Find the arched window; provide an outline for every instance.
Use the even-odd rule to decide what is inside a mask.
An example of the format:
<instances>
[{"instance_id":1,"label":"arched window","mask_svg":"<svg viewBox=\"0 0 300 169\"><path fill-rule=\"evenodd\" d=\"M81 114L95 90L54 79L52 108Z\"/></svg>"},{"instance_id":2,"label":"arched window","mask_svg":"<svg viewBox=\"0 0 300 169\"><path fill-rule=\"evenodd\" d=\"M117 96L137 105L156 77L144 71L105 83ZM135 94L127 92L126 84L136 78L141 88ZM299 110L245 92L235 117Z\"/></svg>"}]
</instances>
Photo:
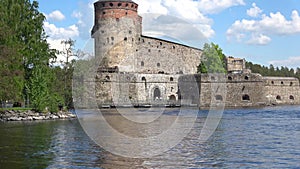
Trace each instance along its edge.
<instances>
[{"instance_id":1,"label":"arched window","mask_svg":"<svg viewBox=\"0 0 300 169\"><path fill-rule=\"evenodd\" d=\"M215 99L219 101L223 101L223 97L221 95L217 95L216 94Z\"/></svg>"},{"instance_id":2,"label":"arched window","mask_svg":"<svg viewBox=\"0 0 300 169\"><path fill-rule=\"evenodd\" d=\"M172 77L170 77L170 81L174 81L174 78Z\"/></svg>"},{"instance_id":3,"label":"arched window","mask_svg":"<svg viewBox=\"0 0 300 169\"><path fill-rule=\"evenodd\" d=\"M110 80L110 77L108 76L105 77L106 80Z\"/></svg>"},{"instance_id":4,"label":"arched window","mask_svg":"<svg viewBox=\"0 0 300 169\"><path fill-rule=\"evenodd\" d=\"M144 77L142 77L142 81L146 81L146 78Z\"/></svg>"},{"instance_id":5,"label":"arched window","mask_svg":"<svg viewBox=\"0 0 300 169\"><path fill-rule=\"evenodd\" d=\"M290 100L294 100L294 96L292 95L290 95L289 98Z\"/></svg>"},{"instance_id":6,"label":"arched window","mask_svg":"<svg viewBox=\"0 0 300 169\"><path fill-rule=\"evenodd\" d=\"M274 85L274 81L270 81L272 82L270 83Z\"/></svg>"},{"instance_id":7,"label":"arched window","mask_svg":"<svg viewBox=\"0 0 300 169\"><path fill-rule=\"evenodd\" d=\"M290 86L293 86L293 82L290 82Z\"/></svg>"},{"instance_id":8,"label":"arched window","mask_svg":"<svg viewBox=\"0 0 300 169\"><path fill-rule=\"evenodd\" d=\"M250 96L246 94L242 96L242 100L245 101L250 101Z\"/></svg>"},{"instance_id":9,"label":"arched window","mask_svg":"<svg viewBox=\"0 0 300 169\"><path fill-rule=\"evenodd\" d=\"M284 83L282 80L281 82L282 86Z\"/></svg>"},{"instance_id":10,"label":"arched window","mask_svg":"<svg viewBox=\"0 0 300 169\"><path fill-rule=\"evenodd\" d=\"M125 36L124 41L127 41L127 37L126 38Z\"/></svg>"},{"instance_id":11,"label":"arched window","mask_svg":"<svg viewBox=\"0 0 300 169\"><path fill-rule=\"evenodd\" d=\"M113 3L108 4L112 7L113 7Z\"/></svg>"},{"instance_id":12,"label":"arched window","mask_svg":"<svg viewBox=\"0 0 300 169\"><path fill-rule=\"evenodd\" d=\"M118 7L119 7L123 4L120 3L118 3Z\"/></svg>"},{"instance_id":13,"label":"arched window","mask_svg":"<svg viewBox=\"0 0 300 169\"><path fill-rule=\"evenodd\" d=\"M279 100L281 100L281 96L279 95L277 95L276 99Z\"/></svg>"},{"instance_id":14,"label":"arched window","mask_svg":"<svg viewBox=\"0 0 300 169\"><path fill-rule=\"evenodd\" d=\"M144 62L142 60L141 65L142 66L144 66Z\"/></svg>"},{"instance_id":15,"label":"arched window","mask_svg":"<svg viewBox=\"0 0 300 169\"><path fill-rule=\"evenodd\" d=\"M159 89L160 88L155 88L154 91L154 96L153 94L154 98L152 99L156 100L159 100L161 97L161 93Z\"/></svg>"},{"instance_id":16,"label":"arched window","mask_svg":"<svg viewBox=\"0 0 300 169\"><path fill-rule=\"evenodd\" d=\"M172 101L176 101L176 96L175 95L171 95L170 97L169 95L169 100Z\"/></svg>"},{"instance_id":17,"label":"arched window","mask_svg":"<svg viewBox=\"0 0 300 169\"><path fill-rule=\"evenodd\" d=\"M247 76L244 77L245 80L249 80L249 77Z\"/></svg>"},{"instance_id":18,"label":"arched window","mask_svg":"<svg viewBox=\"0 0 300 169\"><path fill-rule=\"evenodd\" d=\"M160 67L161 66L160 63L157 63L157 67Z\"/></svg>"},{"instance_id":19,"label":"arched window","mask_svg":"<svg viewBox=\"0 0 300 169\"><path fill-rule=\"evenodd\" d=\"M231 76L230 76L228 76L228 80L230 80L231 82L232 78Z\"/></svg>"}]
</instances>

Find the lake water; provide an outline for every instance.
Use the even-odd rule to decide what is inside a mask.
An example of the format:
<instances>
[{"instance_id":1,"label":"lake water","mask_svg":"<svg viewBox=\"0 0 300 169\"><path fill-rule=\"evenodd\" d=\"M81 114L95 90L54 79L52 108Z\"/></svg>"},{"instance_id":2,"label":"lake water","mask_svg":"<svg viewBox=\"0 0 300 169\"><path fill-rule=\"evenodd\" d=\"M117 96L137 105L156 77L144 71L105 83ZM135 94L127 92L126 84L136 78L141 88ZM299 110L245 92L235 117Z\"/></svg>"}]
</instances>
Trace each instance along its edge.
<instances>
[{"instance_id":1,"label":"lake water","mask_svg":"<svg viewBox=\"0 0 300 169\"><path fill-rule=\"evenodd\" d=\"M163 154L148 158L127 158L111 154L96 144L86 135L77 119L72 120L33 122L16 122L0 123L0 168L112 168L120 169L131 168L300 168L300 106L289 106L285 107L271 107L255 109L244 109L226 110L217 129L211 137L205 142L198 141L200 128L203 124L207 115L207 111L199 111L195 126L188 135L179 144ZM168 122L168 118L173 119L177 115L169 109L164 119ZM134 133L126 132L126 126L123 126L124 133L129 135ZM159 123L155 125L155 130L160 128Z\"/></svg>"}]
</instances>

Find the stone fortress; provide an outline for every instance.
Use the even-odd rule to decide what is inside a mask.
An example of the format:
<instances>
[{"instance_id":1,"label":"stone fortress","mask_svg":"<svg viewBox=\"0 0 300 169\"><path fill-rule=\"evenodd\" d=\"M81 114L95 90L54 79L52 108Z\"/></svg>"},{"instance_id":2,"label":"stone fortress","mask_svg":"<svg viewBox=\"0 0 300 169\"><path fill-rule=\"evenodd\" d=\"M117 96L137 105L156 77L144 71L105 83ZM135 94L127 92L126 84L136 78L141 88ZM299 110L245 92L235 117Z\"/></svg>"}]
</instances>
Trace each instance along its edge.
<instances>
[{"instance_id":1,"label":"stone fortress","mask_svg":"<svg viewBox=\"0 0 300 169\"><path fill-rule=\"evenodd\" d=\"M204 74L197 74L197 67L201 60L202 50L177 43L169 41L142 35L142 17L137 14L138 4L130 0L99 0L94 3L95 15L94 26L91 33L95 43L95 56L101 60L96 77L96 96L99 107L126 106L132 106L145 107L157 105L172 106L180 106L184 105L197 106L201 108L210 107L211 103L224 102L226 107L245 107L281 104L300 104L300 93L299 82L297 78L274 77L263 77L259 74L255 74L245 68L245 60L236 58L229 57L226 59L228 74L224 75ZM212 85L224 85L225 90L212 90Z\"/></svg>"}]
</instances>

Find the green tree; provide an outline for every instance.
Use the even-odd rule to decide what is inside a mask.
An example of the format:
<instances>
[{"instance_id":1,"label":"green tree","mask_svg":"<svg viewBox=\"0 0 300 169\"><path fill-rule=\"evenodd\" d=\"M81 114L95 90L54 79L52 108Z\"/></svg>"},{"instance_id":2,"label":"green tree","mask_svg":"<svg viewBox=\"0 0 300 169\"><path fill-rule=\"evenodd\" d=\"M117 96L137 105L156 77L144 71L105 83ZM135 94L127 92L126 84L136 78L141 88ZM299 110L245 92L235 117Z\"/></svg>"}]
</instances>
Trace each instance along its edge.
<instances>
[{"instance_id":1,"label":"green tree","mask_svg":"<svg viewBox=\"0 0 300 169\"><path fill-rule=\"evenodd\" d=\"M63 67L63 72L61 77L61 81L63 81L63 89L64 89L62 94L64 98L64 104L69 108L70 108L74 107L73 103L72 92L72 81L73 77L74 67L76 60L74 59L79 58L79 51L77 51L74 49L75 43L75 41L71 39L66 39L68 40L62 40L61 43L64 47L62 51L60 51L60 54L64 57L64 61L61 61L61 63Z\"/></svg>"},{"instance_id":2,"label":"green tree","mask_svg":"<svg viewBox=\"0 0 300 169\"><path fill-rule=\"evenodd\" d=\"M55 102L56 93L51 92L53 85L51 81L55 77L49 66L49 60L56 58L56 51L49 48L49 45L46 40L46 35L43 29L44 15L38 11L38 1L22 0L0 0L1 4L0 11L1 16L0 19L1 31L10 35L8 36L1 36L1 44L9 51L14 50L10 52L4 57L11 58L16 61L11 65L9 61L5 61L9 66L13 72L20 72L16 75L14 74L10 74L10 79L15 79L16 83L18 86L18 92L13 93L16 97L22 96L20 91L24 91L23 96L25 98L29 98L30 102L35 109L42 111L47 107L49 108L57 106ZM7 32L4 32L2 29L7 29ZM7 80L8 83L13 80ZM1 70L2 73L5 72Z\"/></svg>"},{"instance_id":3,"label":"green tree","mask_svg":"<svg viewBox=\"0 0 300 169\"><path fill-rule=\"evenodd\" d=\"M213 43L210 44L206 43L205 42L203 49L202 59L201 62L198 67L198 73L224 73L226 72L225 67L225 56L222 52L222 49L217 45Z\"/></svg>"}]
</instances>

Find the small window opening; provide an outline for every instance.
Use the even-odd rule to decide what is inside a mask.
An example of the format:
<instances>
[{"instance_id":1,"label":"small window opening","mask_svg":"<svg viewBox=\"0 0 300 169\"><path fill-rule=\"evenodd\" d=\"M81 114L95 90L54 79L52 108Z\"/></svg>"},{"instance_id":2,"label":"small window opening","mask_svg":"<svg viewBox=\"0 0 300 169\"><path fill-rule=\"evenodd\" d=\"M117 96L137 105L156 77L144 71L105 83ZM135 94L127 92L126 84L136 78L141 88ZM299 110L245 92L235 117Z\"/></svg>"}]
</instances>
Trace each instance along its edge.
<instances>
[{"instance_id":1,"label":"small window opening","mask_svg":"<svg viewBox=\"0 0 300 169\"><path fill-rule=\"evenodd\" d=\"M292 95L291 94L289 98L291 99L289 100L294 100L294 96Z\"/></svg>"},{"instance_id":2,"label":"small window opening","mask_svg":"<svg viewBox=\"0 0 300 169\"><path fill-rule=\"evenodd\" d=\"M247 76L246 75L244 79L246 80L249 80L249 77Z\"/></svg>"},{"instance_id":3,"label":"small window opening","mask_svg":"<svg viewBox=\"0 0 300 169\"><path fill-rule=\"evenodd\" d=\"M127 41L127 37L126 38L125 36L124 41Z\"/></svg>"},{"instance_id":4,"label":"small window opening","mask_svg":"<svg viewBox=\"0 0 300 169\"><path fill-rule=\"evenodd\" d=\"M110 3L110 6L113 7L113 3Z\"/></svg>"},{"instance_id":5,"label":"small window opening","mask_svg":"<svg viewBox=\"0 0 300 169\"><path fill-rule=\"evenodd\" d=\"M242 100L245 101L250 101L250 96L246 94L242 96Z\"/></svg>"},{"instance_id":6,"label":"small window opening","mask_svg":"<svg viewBox=\"0 0 300 169\"><path fill-rule=\"evenodd\" d=\"M213 77L212 75L211 80L214 81L215 79L214 75Z\"/></svg>"},{"instance_id":7,"label":"small window opening","mask_svg":"<svg viewBox=\"0 0 300 169\"><path fill-rule=\"evenodd\" d=\"M157 67L160 67L161 66L160 63L157 63Z\"/></svg>"},{"instance_id":8,"label":"small window opening","mask_svg":"<svg viewBox=\"0 0 300 169\"><path fill-rule=\"evenodd\" d=\"M144 62L142 60L141 65L142 66L144 66Z\"/></svg>"},{"instance_id":9,"label":"small window opening","mask_svg":"<svg viewBox=\"0 0 300 169\"><path fill-rule=\"evenodd\" d=\"M290 86L293 86L293 82L290 82Z\"/></svg>"},{"instance_id":10,"label":"small window opening","mask_svg":"<svg viewBox=\"0 0 300 169\"><path fill-rule=\"evenodd\" d=\"M223 101L223 97L221 95L217 95L216 94L215 99L219 101Z\"/></svg>"},{"instance_id":11,"label":"small window opening","mask_svg":"<svg viewBox=\"0 0 300 169\"><path fill-rule=\"evenodd\" d=\"M144 77L142 77L142 81L146 81L146 78Z\"/></svg>"},{"instance_id":12,"label":"small window opening","mask_svg":"<svg viewBox=\"0 0 300 169\"><path fill-rule=\"evenodd\" d=\"M103 15L107 14L105 13L107 12L103 12Z\"/></svg>"},{"instance_id":13,"label":"small window opening","mask_svg":"<svg viewBox=\"0 0 300 169\"><path fill-rule=\"evenodd\" d=\"M228 76L228 80L230 80L231 82L232 78L231 76L230 76Z\"/></svg>"},{"instance_id":14,"label":"small window opening","mask_svg":"<svg viewBox=\"0 0 300 169\"><path fill-rule=\"evenodd\" d=\"M276 98L276 100L281 100L281 96L278 95Z\"/></svg>"},{"instance_id":15,"label":"small window opening","mask_svg":"<svg viewBox=\"0 0 300 169\"><path fill-rule=\"evenodd\" d=\"M274 85L274 81L270 81L272 82L270 83Z\"/></svg>"},{"instance_id":16,"label":"small window opening","mask_svg":"<svg viewBox=\"0 0 300 169\"><path fill-rule=\"evenodd\" d=\"M170 77L170 81L174 81L174 78L172 77Z\"/></svg>"},{"instance_id":17,"label":"small window opening","mask_svg":"<svg viewBox=\"0 0 300 169\"><path fill-rule=\"evenodd\" d=\"M122 4L120 3L118 3L119 8Z\"/></svg>"},{"instance_id":18,"label":"small window opening","mask_svg":"<svg viewBox=\"0 0 300 169\"><path fill-rule=\"evenodd\" d=\"M108 76L105 77L106 80L110 80L110 77Z\"/></svg>"},{"instance_id":19,"label":"small window opening","mask_svg":"<svg viewBox=\"0 0 300 169\"><path fill-rule=\"evenodd\" d=\"M282 80L281 82L282 86L284 83Z\"/></svg>"}]
</instances>

